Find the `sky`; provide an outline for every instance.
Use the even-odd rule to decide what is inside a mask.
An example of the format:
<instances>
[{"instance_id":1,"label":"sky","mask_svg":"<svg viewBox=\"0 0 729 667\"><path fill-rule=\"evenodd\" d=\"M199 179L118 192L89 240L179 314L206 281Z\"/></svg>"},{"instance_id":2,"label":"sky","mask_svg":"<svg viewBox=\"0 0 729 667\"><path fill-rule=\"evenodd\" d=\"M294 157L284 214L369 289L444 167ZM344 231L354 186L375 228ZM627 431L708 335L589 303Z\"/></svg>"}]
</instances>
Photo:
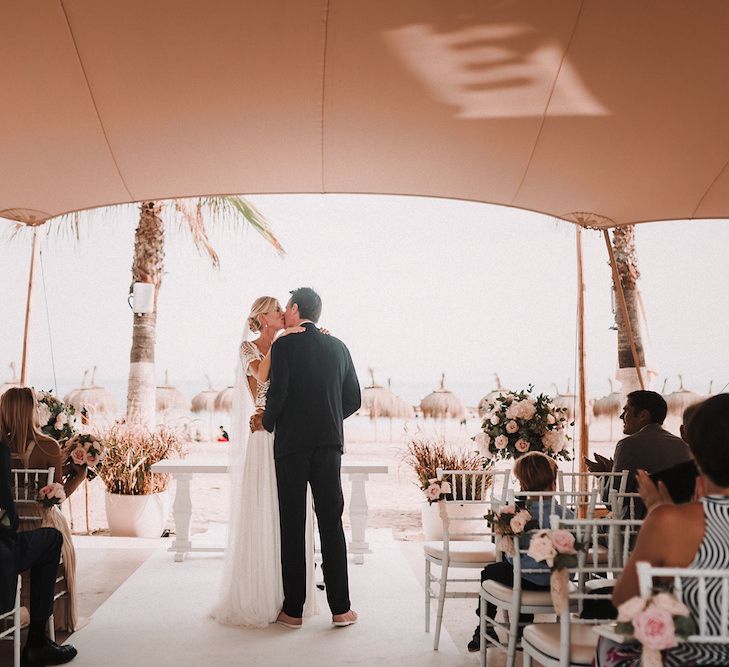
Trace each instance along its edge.
<instances>
[{"instance_id":1,"label":"sky","mask_svg":"<svg viewBox=\"0 0 729 667\"><path fill-rule=\"evenodd\" d=\"M254 298L269 294L285 302L291 289L307 285L318 289L323 301L322 324L349 346L362 384L369 384L368 367L373 367L379 384L391 379L393 390L414 402L436 387L444 371L447 385L471 405L493 388L496 371L505 386L517 389L532 383L541 391L574 389L576 370L576 271L574 226L537 214L479 203L411 197L348 195L280 195L249 197L269 221L287 252L282 259L254 232L211 231L212 239L221 257L220 271L195 252L189 239L171 228L167 238L166 272L160 292L157 337L157 376L161 384L165 373L189 395L204 387L207 373L216 388L231 384L242 325ZM97 380L123 395L128 369L132 314L127 302L137 212L129 207L105 214L82 226L81 240L42 235L42 271L35 282L32 305L29 380L37 387L52 387L55 381L61 394L79 383L84 369L97 365ZM654 367L668 380L668 391L678 388L677 373L683 373L685 387L704 393L713 378L715 391L729 383L729 221L658 222L637 227L641 291L646 307ZM602 234L586 230L583 235L586 293L587 382L592 396L605 395L616 368L616 342L610 296L611 276ZM3 305L0 326L0 383L11 360L20 365L31 236L7 240L10 224L0 220L0 293Z\"/></svg>"}]
</instances>

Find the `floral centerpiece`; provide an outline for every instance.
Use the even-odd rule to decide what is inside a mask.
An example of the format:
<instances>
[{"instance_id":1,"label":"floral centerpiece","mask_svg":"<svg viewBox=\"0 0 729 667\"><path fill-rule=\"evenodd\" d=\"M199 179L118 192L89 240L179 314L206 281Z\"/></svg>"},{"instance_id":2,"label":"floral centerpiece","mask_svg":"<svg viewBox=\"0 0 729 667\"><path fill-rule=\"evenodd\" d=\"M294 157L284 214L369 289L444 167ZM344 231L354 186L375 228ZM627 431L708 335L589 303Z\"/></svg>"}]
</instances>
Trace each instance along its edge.
<instances>
[{"instance_id":1,"label":"floral centerpiece","mask_svg":"<svg viewBox=\"0 0 729 667\"><path fill-rule=\"evenodd\" d=\"M515 459L530 451L538 451L557 459L571 460L567 449L568 437L565 430L568 423L567 410L556 406L549 395L543 394L533 397L531 384L526 391L507 392L501 393L486 403L481 432L473 440L487 459Z\"/></svg>"},{"instance_id":2,"label":"floral centerpiece","mask_svg":"<svg viewBox=\"0 0 729 667\"><path fill-rule=\"evenodd\" d=\"M545 562L551 571L550 580L550 590L555 611L559 614L567 605L568 577L567 569L578 567L578 552L586 551L586 545L575 540L575 536L567 530L558 530L538 530L532 535L527 554L538 562Z\"/></svg>"},{"instance_id":3,"label":"floral centerpiece","mask_svg":"<svg viewBox=\"0 0 729 667\"><path fill-rule=\"evenodd\" d=\"M697 632L697 625L690 615L690 610L672 594L667 592L658 592L646 599L636 596L619 605L616 632L632 636L643 645L641 664L650 667L658 667L663 664L660 651L677 647L679 638L684 639Z\"/></svg>"},{"instance_id":4,"label":"floral centerpiece","mask_svg":"<svg viewBox=\"0 0 729 667\"><path fill-rule=\"evenodd\" d=\"M97 466L103 461L104 449L99 440L98 436L95 436L90 433L80 433L71 437L67 443L66 448L69 453L69 461L77 466L84 467L86 476L89 481L94 479L98 475Z\"/></svg>"},{"instance_id":5,"label":"floral centerpiece","mask_svg":"<svg viewBox=\"0 0 729 667\"><path fill-rule=\"evenodd\" d=\"M488 512L484 517L491 527L495 534L500 537L497 546L499 550L513 557L514 555L513 537L522 535L526 531L538 527L538 523L533 518L531 514L526 508L520 509L514 505L503 505L498 510Z\"/></svg>"}]
</instances>

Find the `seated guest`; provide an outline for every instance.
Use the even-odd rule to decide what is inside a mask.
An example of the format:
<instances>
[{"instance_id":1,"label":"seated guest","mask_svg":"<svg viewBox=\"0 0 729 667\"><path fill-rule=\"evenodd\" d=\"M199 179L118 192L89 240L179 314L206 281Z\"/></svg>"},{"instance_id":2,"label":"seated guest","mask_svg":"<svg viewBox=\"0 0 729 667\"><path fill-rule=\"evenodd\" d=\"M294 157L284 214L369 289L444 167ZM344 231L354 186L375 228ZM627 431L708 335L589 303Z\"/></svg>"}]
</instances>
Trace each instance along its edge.
<instances>
[{"instance_id":1,"label":"seated guest","mask_svg":"<svg viewBox=\"0 0 729 667\"><path fill-rule=\"evenodd\" d=\"M699 501L680 505L670 503L666 493L662 494L664 502L650 507L648 515L639 534L636 547L614 589L613 600L616 607L640 593L635 563L643 561L659 567L701 569L724 569L729 561L729 394L720 394L702 402L686 426L686 438L701 474L700 483L705 495ZM663 652L663 664L669 667L684 665L729 665L729 646L718 644L693 644L685 643ZM601 636L598 646L595 664L599 667L638 667L641 660L640 644L617 645ZM708 627L721 627L721 596L718 587L708 586L707 591ZM683 601L697 618L698 581L685 580ZM640 481L650 483L643 474Z\"/></svg>"},{"instance_id":2,"label":"seated guest","mask_svg":"<svg viewBox=\"0 0 729 667\"><path fill-rule=\"evenodd\" d=\"M629 471L627 481L626 492L637 492L636 473L640 468L651 474L691 460L691 453L685 442L662 427L667 413L667 404L661 395L652 391L640 390L629 393L620 418L624 424L623 432L627 436L617 443L614 460L597 457L595 462L586 460L588 469L592 472L610 471L615 472ZM642 518L646 512L641 503L636 509L636 518ZM608 499L609 489L606 489L604 500ZM616 480L613 488L619 488Z\"/></svg>"},{"instance_id":3,"label":"seated guest","mask_svg":"<svg viewBox=\"0 0 729 667\"><path fill-rule=\"evenodd\" d=\"M575 518L569 509L563 508L551 496L539 497L538 492L552 492L556 491L557 465L553 459L539 452L529 452L518 458L513 467L513 473L519 483L522 492L535 492L535 497L528 508L534 520L538 522L540 528L550 529L550 516L555 514L562 518ZM545 591L550 589L550 569L545 563L536 561L527 555L521 555L521 565L523 569L543 569L544 573L525 573L521 580L522 589L530 591ZM481 572L481 581L492 580L507 586L513 586L514 580L512 558L505 554L505 560L487 565ZM480 650L480 628L477 627L468 646L470 653ZM495 618L496 606L488 602L486 613L489 618ZM519 622L530 623L533 619L533 615L522 614ZM487 626L487 633L496 638L493 626ZM522 548L528 547L529 537L524 535ZM476 613L480 616L480 601Z\"/></svg>"},{"instance_id":4,"label":"seated guest","mask_svg":"<svg viewBox=\"0 0 729 667\"><path fill-rule=\"evenodd\" d=\"M60 532L54 528L42 528L25 532L17 532L18 520L13 499L10 450L0 438L0 509L4 510L10 522L9 527L0 526L0 614L9 611L14 607L18 573L30 570L30 623L26 645L23 650L22 659L24 665L63 664L73 659L78 652L72 645L60 646L46 637L46 629L53 607L54 592L63 538Z\"/></svg>"},{"instance_id":5,"label":"seated guest","mask_svg":"<svg viewBox=\"0 0 729 667\"><path fill-rule=\"evenodd\" d=\"M84 467L72 466L68 477L64 483L63 472L66 455L54 439L41 432L39 423L36 399L32 389L25 387L14 387L7 390L0 398L0 438L11 452L14 468L48 469L52 467L55 471L55 481L64 484L64 491L68 497L82 482L85 476ZM77 629L75 570L76 557L70 530L66 519L57 507L45 507L38 502L24 508L23 514L29 517L20 521L19 530L30 530L39 526L56 528L63 534L62 557L68 594L58 599L55 606L54 619L57 629L71 631ZM32 513L38 518L31 518Z\"/></svg>"}]
</instances>

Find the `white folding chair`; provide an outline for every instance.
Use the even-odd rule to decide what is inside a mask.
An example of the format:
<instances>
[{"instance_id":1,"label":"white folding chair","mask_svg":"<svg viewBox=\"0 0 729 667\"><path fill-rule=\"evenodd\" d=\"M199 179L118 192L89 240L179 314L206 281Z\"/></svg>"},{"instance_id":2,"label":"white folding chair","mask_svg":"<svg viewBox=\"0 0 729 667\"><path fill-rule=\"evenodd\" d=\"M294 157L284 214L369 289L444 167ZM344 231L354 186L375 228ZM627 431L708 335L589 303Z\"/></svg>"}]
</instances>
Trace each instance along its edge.
<instances>
[{"instance_id":1,"label":"white folding chair","mask_svg":"<svg viewBox=\"0 0 729 667\"><path fill-rule=\"evenodd\" d=\"M625 470L618 472L566 472L559 470L557 480L558 481L557 488L561 491L575 491L580 490L588 492L596 490L598 494L598 499L603 502L607 502L610 490L615 490L619 493L625 493L627 485L629 471Z\"/></svg>"},{"instance_id":2,"label":"white folding chair","mask_svg":"<svg viewBox=\"0 0 729 667\"><path fill-rule=\"evenodd\" d=\"M729 569L700 569L653 567L646 562L637 562L640 595L644 598L650 597L654 590L654 580L662 579L661 588L665 588L666 579L672 579L672 589L675 596L690 608L698 629L697 634L691 635L675 649L686 664L719 664L717 657L708 655L712 647L722 646L723 657L722 664L729 664ZM712 599L707 598L710 593Z\"/></svg>"},{"instance_id":3,"label":"white folding chair","mask_svg":"<svg viewBox=\"0 0 729 667\"><path fill-rule=\"evenodd\" d=\"M481 603L480 626L480 659L482 667L486 664L486 652L490 645L506 652L506 666L510 667L514 665L520 625L519 618L521 614L550 614L554 613L550 591L525 591L522 587L522 576L529 574L545 574L545 569L526 569L522 566L521 559L528 549L528 535L519 547L519 541L515 539L513 561L514 577L514 585L510 587L492 580L483 581L480 593ZM577 514L582 511L587 516L592 516L597 502L597 492L583 493L578 489L574 491L538 492L509 492L509 504L531 505L532 518L542 526L549 526L556 504ZM507 615L507 622L502 622L491 619L486 615L486 603L492 604ZM506 643L487 634L487 627L491 627L494 631L499 628L506 632ZM534 504L539 504L540 510L546 513L542 516L535 516Z\"/></svg>"},{"instance_id":4,"label":"white folding chair","mask_svg":"<svg viewBox=\"0 0 729 667\"><path fill-rule=\"evenodd\" d=\"M12 637L13 645L13 667L20 667L20 647L21 625L20 603L21 583L21 577L18 575L15 602L13 609L0 615L0 639L8 640Z\"/></svg>"},{"instance_id":5,"label":"white folding chair","mask_svg":"<svg viewBox=\"0 0 729 667\"><path fill-rule=\"evenodd\" d=\"M567 530L574 534L576 541L586 545L587 551L578 553L578 566L568 570L575 585L568 592L568 604L559 616L558 622L527 625L524 629L522 641L524 667L530 667L533 659L545 667L583 667L592 663L598 638L591 627L612 619L607 614L605 618L580 618L587 601L603 601L611 599L611 592L604 591L619 577L629 556L629 536L637 521L598 518L584 519L563 519L553 516L551 528ZM597 548L604 545L604 549Z\"/></svg>"},{"instance_id":6,"label":"white folding chair","mask_svg":"<svg viewBox=\"0 0 729 667\"><path fill-rule=\"evenodd\" d=\"M439 480L448 482L451 487L451 498L438 501L444 540L437 542L426 542L424 546L425 570L425 631L430 632L431 599L437 598L438 602L433 650L438 650L445 598L478 598L478 591L447 591L448 585L453 583L480 582L480 570L495 559L494 535L484 518L487 511L497 502L504 502L508 488L509 471L482 470L478 471L438 469L437 474ZM477 578L449 578L449 568L476 569L479 574ZM455 510L460 507L475 508L474 516L457 516ZM440 567L440 576L436 577L431 572L432 564ZM432 587L436 581L438 585L437 595Z\"/></svg>"},{"instance_id":7,"label":"white folding chair","mask_svg":"<svg viewBox=\"0 0 729 667\"><path fill-rule=\"evenodd\" d=\"M42 519L36 512L28 512L29 508L37 506L37 499L38 491L44 486L54 482L54 467L44 469L12 469L11 473L14 498L19 521L34 524L40 526ZM54 595L54 602L68 593L63 569L60 566L56 581L56 589ZM48 620L48 637L55 642L55 627L53 613Z\"/></svg>"}]
</instances>

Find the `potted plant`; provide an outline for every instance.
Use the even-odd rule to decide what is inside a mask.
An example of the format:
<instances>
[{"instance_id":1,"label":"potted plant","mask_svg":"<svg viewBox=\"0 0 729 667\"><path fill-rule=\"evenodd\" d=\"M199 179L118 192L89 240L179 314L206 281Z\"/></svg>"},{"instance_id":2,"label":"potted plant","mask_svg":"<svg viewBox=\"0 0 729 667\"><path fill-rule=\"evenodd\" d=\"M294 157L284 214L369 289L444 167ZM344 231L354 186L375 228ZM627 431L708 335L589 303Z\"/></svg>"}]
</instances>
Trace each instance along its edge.
<instances>
[{"instance_id":1,"label":"potted plant","mask_svg":"<svg viewBox=\"0 0 729 667\"><path fill-rule=\"evenodd\" d=\"M410 437L402 460L411 467L417 476L419 488L423 491L423 501L421 505L421 513L424 537L427 541L442 540L442 523L435 500L431 495L434 480L437 476L437 469L450 470L469 470L480 471L488 465L487 459L479 453L466 451L449 446L443 437L434 438L421 433ZM464 505L453 511L452 515L460 514L465 517L484 517L484 508L480 505ZM472 521L463 522L464 526L459 526L458 532L464 533L483 528ZM465 500L487 500L480 497L471 497L471 488L466 488ZM481 488L475 490L478 496Z\"/></svg>"},{"instance_id":2,"label":"potted plant","mask_svg":"<svg viewBox=\"0 0 729 667\"><path fill-rule=\"evenodd\" d=\"M162 425L153 430L134 425L116 424L100 434L99 438L105 455L97 471L106 488L105 505L110 532L115 536L159 537L162 533L169 509L168 486L170 476L152 473L151 466L158 461L169 458L178 458L185 455L188 441L181 430Z\"/></svg>"}]
</instances>

